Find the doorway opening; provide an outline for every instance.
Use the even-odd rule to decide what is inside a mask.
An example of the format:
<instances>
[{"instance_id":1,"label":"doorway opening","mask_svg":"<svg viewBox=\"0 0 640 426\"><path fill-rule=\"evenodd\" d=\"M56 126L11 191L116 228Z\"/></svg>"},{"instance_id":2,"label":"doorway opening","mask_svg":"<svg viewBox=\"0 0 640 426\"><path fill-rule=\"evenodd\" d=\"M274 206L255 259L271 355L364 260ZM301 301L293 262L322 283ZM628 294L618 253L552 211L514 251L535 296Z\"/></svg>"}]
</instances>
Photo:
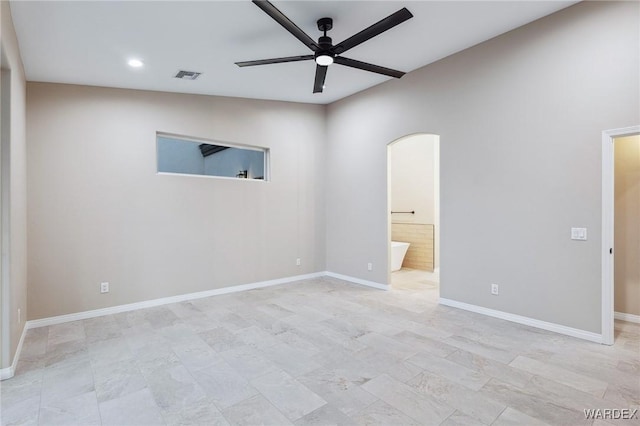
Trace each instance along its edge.
<instances>
[{"instance_id":1,"label":"doorway opening","mask_svg":"<svg viewBox=\"0 0 640 426\"><path fill-rule=\"evenodd\" d=\"M637 262L640 251L640 126L626 128L604 131L602 141L603 156L602 174L602 343L612 345L618 334L617 330L625 328L624 323L617 325L614 319L640 324L640 268Z\"/></svg>"},{"instance_id":2,"label":"doorway opening","mask_svg":"<svg viewBox=\"0 0 640 426\"><path fill-rule=\"evenodd\" d=\"M392 288L400 288L427 292L437 301L439 295L440 269L440 135L421 133L406 136L393 141L387 146L388 196L388 239L389 272L388 281Z\"/></svg>"}]
</instances>

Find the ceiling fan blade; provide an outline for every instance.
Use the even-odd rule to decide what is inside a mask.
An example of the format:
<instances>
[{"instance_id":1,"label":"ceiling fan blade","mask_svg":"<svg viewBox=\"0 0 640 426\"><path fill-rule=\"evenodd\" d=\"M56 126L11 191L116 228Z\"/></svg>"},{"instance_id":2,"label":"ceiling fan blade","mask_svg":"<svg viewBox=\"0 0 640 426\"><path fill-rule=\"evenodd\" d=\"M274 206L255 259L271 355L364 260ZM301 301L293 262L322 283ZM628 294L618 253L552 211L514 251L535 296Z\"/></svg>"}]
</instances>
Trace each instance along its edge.
<instances>
[{"instance_id":1,"label":"ceiling fan blade","mask_svg":"<svg viewBox=\"0 0 640 426\"><path fill-rule=\"evenodd\" d=\"M310 60L314 60L314 55L306 55L302 56L296 56L277 58L258 60L238 62L234 63L240 67L272 64L301 61Z\"/></svg>"},{"instance_id":2,"label":"ceiling fan blade","mask_svg":"<svg viewBox=\"0 0 640 426\"><path fill-rule=\"evenodd\" d=\"M409 9L403 8L349 38L334 46L333 53L340 54L376 36L388 30L413 17Z\"/></svg>"},{"instance_id":3,"label":"ceiling fan blade","mask_svg":"<svg viewBox=\"0 0 640 426\"><path fill-rule=\"evenodd\" d=\"M288 18L272 4L266 0L253 0L254 3L295 37L298 39L313 51L317 51L319 48L315 41L303 31Z\"/></svg>"},{"instance_id":4,"label":"ceiling fan blade","mask_svg":"<svg viewBox=\"0 0 640 426\"><path fill-rule=\"evenodd\" d=\"M343 65L350 67L385 75L397 78L401 78L405 73L403 72L384 67L363 62L347 58L337 56L334 58L334 62Z\"/></svg>"},{"instance_id":5,"label":"ceiling fan blade","mask_svg":"<svg viewBox=\"0 0 640 426\"><path fill-rule=\"evenodd\" d=\"M325 66L317 65L316 70L314 86L313 93L321 93L323 92L324 84L328 67L329 66Z\"/></svg>"}]
</instances>

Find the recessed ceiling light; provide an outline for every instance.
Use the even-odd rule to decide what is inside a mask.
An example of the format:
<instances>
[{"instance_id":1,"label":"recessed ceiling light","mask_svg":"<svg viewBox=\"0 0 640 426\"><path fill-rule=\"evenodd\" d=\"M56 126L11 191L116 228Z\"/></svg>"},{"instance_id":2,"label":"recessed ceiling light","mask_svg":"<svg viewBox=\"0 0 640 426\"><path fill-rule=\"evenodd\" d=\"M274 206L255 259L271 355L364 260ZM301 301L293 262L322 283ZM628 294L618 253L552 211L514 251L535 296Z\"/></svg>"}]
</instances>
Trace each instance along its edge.
<instances>
[{"instance_id":1,"label":"recessed ceiling light","mask_svg":"<svg viewBox=\"0 0 640 426\"><path fill-rule=\"evenodd\" d=\"M143 66L144 65L142 61L138 59L131 59L128 61L128 65L134 68L139 68Z\"/></svg>"}]
</instances>

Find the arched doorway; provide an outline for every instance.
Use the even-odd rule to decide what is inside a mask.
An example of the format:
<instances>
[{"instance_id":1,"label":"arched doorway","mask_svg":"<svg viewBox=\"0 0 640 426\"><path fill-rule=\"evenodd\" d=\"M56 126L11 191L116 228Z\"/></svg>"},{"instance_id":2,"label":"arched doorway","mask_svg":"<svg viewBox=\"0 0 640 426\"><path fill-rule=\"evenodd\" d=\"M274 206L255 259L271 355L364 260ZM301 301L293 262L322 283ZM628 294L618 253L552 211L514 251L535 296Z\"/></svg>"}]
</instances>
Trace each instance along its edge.
<instances>
[{"instance_id":1,"label":"arched doorway","mask_svg":"<svg viewBox=\"0 0 640 426\"><path fill-rule=\"evenodd\" d=\"M388 226L389 284L395 288L405 287L418 288L433 292L437 301L439 291L440 201L440 135L424 133L406 135L391 142L387 145L388 195Z\"/></svg>"}]
</instances>

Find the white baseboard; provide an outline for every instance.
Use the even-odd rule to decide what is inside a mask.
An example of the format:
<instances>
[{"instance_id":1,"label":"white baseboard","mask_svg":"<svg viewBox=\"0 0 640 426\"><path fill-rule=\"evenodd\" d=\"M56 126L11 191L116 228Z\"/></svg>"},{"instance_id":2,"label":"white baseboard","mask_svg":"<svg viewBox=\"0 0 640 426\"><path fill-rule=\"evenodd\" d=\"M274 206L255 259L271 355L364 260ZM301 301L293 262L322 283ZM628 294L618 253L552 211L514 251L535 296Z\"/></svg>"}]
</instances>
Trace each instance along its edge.
<instances>
[{"instance_id":1,"label":"white baseboard","mask_svg":"<svg viewBox=\"0 0 640 426\"><path fill-rule=\"evenodd\" d=\"M13 377L27 329L31 329L59 324L141 309L185 301L267 287L327 276L353 283L384 290L388 290L388 286L381 284L357 278L325 271L253 283L185 294L104 308L28 321L25 324L13 362L12 366L0 370L0 379L4 380Z\"/></svg>"},{"instance_id":2,"label":"white baseboard","mask_svg":"<svg viewBox=\"0 0 640 426\"><path fill-rule=\"evenodd\" d=\"M0 381L2 381L13 377L14 375L14 371L15 371L12 366L6 368L0 369Z\"/></svg>"},{"instance_id":3,"label":"white baseboard","mask_svg":"<svg viewBox=\"0 0 640 426\"><path fill-rule=\"evenodd\" d=\"M29 321L26 322L11 366L0 370L0 380L11 378L14 374L27 330L30 329L124 312L213 296L245 291L326 276L357 284L382 290L389 290L389 286L382 284L350 276L326 271L271 280L180 295L99 309ZM495 310L444 298L439 298L440 304L481 314L562 334L602 344L602 335L556 324ZM640 316L620 313L616 313L616 319L640 323Z\"/></svg>"},{"instance_id":4,"label":"white baseboard","mask_svg":"<svg viewBox=\"0 0 640 426\"><path fill-rule=\"evenodd\" d=\"M173 303L238 292L261 288L310 279L325 276L324 272L314 273L252 283L198 292L179 295L122 305L58 316L28 321L27 328L30 329L59 324L73 321L86 319L146 308L159 306Z\"/></svg>"},{"instance_id":5,"label":"white baseboard","mask_svg":"<svg viewBox=\"0 0 640 426\"><path fill-rule=\"evenodd\" d=\"M273 286L288 283L327 276L362 285L384 290L388 290L388 286L381 284L357 278L325 271L314 273L283 278L247 284L173 296L128 304L81 312L27 321L26 328L30 329L70 322L141 309L185 301L226 294Z\"/></svg>"},{"instance_id":6,"label":"white baseboard","mask_svg":"<svg viewBox=\"0 0 640 426\"><path fill-rule=\"evenodd\" d=\"M640 316L638 315L631 314L618 312L614 312L614 319L629 322L636 323L640 323Z\"/></svg>"},{"instance_id":7,"label":"white baseboard","mask_svg":"<svg viewBox=\"0 0 640 426\"><path fill-rule=\"evenodd\" d=\"M370 287L382 290L389 290L389 286L387 285L374 282L353 277L335 273L326 271L323 275L330 277L353 283Z\"/></svg>"},{"instance_id":8,"label":"white baseboard","mask_svg":"<svg viewBox=\"0 0 640 426\"><path fill-rule=\"evenodd\" d=\"M11 366L6 368L0 369L0 381L11 378L14 376L17 366L18 361L20 356L23 344L26 334L28 328L25 322L21 335Z\"/></svg>"},{"instance_id":9,"label":"white baseboard","mask_svg":"<svg viewBox=\"0 0 640 426\"><path fill-rule=\"evenodd\" d=\"M509 321L562 334L598 343L603 343L601 334L594 333L557 324L496 310L440 297L439 302L440 304L477 313Z\"/></svg>"}]
</instances>

